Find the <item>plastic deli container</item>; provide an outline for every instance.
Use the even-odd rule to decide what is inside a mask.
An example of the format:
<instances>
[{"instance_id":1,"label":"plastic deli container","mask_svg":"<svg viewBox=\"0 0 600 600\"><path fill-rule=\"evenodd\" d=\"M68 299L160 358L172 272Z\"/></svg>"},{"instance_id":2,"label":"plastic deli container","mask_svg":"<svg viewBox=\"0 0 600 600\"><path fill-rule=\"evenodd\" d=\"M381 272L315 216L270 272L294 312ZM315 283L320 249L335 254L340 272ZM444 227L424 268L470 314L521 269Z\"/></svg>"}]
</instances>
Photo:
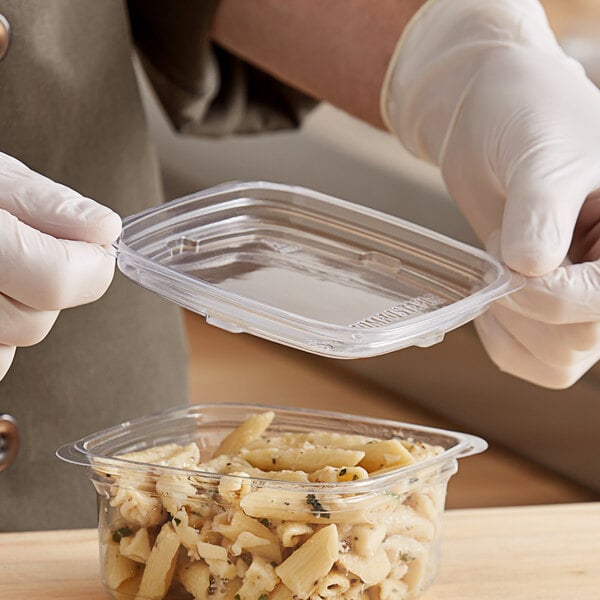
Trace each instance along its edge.
<instances>
[{"instance_id":1,"label":"plastic deli container","mask_svg":"<svg viewBox=\"0 0 600 600\"><path fill-rule=\"evenodd\" d=\"M133 281L188 309L204 315L209 323L233 332L246 332L309 352L336 358L358 358L379 355L410 346L428 346L443 340L444 334L483 313L491 302L523 285L523 278L514 275L487 253L397 218L308 189L263 182L248 182L222 185L125 218L122 236L116 243L119 269Z\"/></svg>"},{"instance_id":2,"label":"plastic deli container","mask_svg":"<svg viewBox=\"0 0 600 600\"><path fill-rule=\"evenodd\" d=\"M57 455L66 461L87 467L99 500L99 537L103 584L113 599L196 599L259 600L343 598L354 600L416 599L433 581L440 565L440 534L447 482L457 469L457 458L483 451L487 443L471 435L391 421L329 412L239 404L207 404L170 410L104 430L61 448Z\"/></svg>"}]
</instances>

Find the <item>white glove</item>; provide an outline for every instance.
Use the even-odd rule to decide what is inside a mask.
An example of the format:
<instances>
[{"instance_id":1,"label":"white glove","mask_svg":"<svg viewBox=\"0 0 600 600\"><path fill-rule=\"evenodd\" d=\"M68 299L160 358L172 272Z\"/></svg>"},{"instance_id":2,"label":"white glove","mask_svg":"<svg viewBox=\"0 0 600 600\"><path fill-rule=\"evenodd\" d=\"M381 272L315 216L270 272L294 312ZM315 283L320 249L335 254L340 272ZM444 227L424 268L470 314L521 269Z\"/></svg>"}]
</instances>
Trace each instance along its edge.
<instances>
[{"instance_id":1,"label":"white glove","mask_svg":"<svg viewBox=\"0 0 600 600\"><path fill-rule=\"evenodd\" d=\"M0 153L0 379L6 374L12 362L16 347L33 345L45 337L55 322L61 309L83 304L96 300L106 291L113 277L115 260L103 247L118 238L122 226L119 216L107 208L29 169L14 158Z\"/></svg>"},{"instance_id":2,"label":"white glove","mask_svg":"<svg viewBox=\"0 0 600 600\"><path fill-rule=\"evenodd\" d=\"M481 240L511 268L531 278L524 289L494 304L475 324L487 352L501 369L542 386L561 388L571 385L600 359L600 157L600 92L586 77L581 66L561 52L538 0L430 0L412 20L395 50L382 91L382 114L386 123L412 153L439 166L449 191Z\"/></svg>"}]
</instances>

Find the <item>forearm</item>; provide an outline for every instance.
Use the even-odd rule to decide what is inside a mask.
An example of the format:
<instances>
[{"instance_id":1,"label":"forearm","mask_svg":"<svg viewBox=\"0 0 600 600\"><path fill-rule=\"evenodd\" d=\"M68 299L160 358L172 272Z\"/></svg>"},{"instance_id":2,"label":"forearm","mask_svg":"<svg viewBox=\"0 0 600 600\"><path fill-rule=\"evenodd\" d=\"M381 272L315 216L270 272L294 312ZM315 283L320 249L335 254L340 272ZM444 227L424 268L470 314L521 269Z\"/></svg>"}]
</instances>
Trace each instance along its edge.
<instances>
[{"instance_id":1,"label":"forearm","mask_svg":"<svg viewBox=\"0 0 600 600\"><path fill-rule=\"evenodd\" d=\"M281 80L319 99L329 102L378 127L383 127L379 107L379 96L388 63L404 27L427 0L220 0L213 23L212 36L216 43Z\"/></svg>"}]
</instances>

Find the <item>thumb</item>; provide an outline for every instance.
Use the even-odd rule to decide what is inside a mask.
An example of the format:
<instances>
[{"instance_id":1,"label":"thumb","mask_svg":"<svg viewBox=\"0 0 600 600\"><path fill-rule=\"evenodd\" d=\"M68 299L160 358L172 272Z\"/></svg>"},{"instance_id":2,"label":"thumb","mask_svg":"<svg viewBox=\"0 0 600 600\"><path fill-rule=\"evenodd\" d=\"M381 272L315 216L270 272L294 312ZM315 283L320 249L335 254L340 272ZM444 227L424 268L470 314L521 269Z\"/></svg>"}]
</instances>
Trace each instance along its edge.
<instances>
[{"instance_id":1,"label":"thumb","mask_svg":"<svg viewBox=\"0 0 600 600\"><path fill-rule=\"evenodd\" d=\"M565 175L557 182L549 178L539 182L519 182L515 180L509 188L503 215L501 235L501 254L504 261L510 268L527 276L540 276L552 271L561 265L567 256L575 227L581 208L592 187L584 183L580 175L570 173Z\"/></svg>"},{"instance_id":2,"label":"thumb","mask_svg":"<svg viewBox=\"0 0 600 600\"><path fill-rule=\"evenodd\" d=\"M0 153L0 207L16 217L22 222L40 231L61 239L75 240L104 245L110 244L119 236L121 229L121 219L115 212L89 198L83 196L66 186L57 183L30 169L13 157Z\"/></svg>"}]
</instances>

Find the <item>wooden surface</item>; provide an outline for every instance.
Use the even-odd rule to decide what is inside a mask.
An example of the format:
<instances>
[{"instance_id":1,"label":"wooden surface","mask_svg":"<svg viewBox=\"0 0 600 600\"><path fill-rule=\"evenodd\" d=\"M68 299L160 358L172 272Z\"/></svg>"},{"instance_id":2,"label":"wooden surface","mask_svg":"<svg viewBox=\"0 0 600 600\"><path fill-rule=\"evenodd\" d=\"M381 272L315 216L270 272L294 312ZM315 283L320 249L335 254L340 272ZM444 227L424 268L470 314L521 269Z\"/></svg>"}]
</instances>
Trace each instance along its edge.
<instances>
[{"instance_id":1,"label":"wooden surface","mask_svg":"<svg viewBox=\"0 0 600 600\"><path fill-rule=\"evenodd\" d=\"M202 317L186 311L185 316L190 348L190 377L191 401L195 403L230 401L325 409L392 419L431 426L462 430L459 424L446 421L387 390L370 384L336 367L336 362L268 342L249 335L228 333L206 324ZM482 454L460 460L458 473L450 481L447 504L451 508L545 504L599 500L598 495L505 450L496 443L490 443L490 449Z\"/></svg>"},{"instance_id":2,"label":"wooden surface","mask_svg":"<svg viewBox=\"0 0 600 600\"><path fill-rule=\"evenodd\" d=\"M442 573L421 600L597 600L600 596L600 503L533 507L458 510L446 512L442 548ZM48 600L100 600L106 597L100 584L97 553L98 549L95 530L77 531L16 533L0 534L0 599L5 600L29 600L40 598Z\"/></svg>"}]
</instances>

